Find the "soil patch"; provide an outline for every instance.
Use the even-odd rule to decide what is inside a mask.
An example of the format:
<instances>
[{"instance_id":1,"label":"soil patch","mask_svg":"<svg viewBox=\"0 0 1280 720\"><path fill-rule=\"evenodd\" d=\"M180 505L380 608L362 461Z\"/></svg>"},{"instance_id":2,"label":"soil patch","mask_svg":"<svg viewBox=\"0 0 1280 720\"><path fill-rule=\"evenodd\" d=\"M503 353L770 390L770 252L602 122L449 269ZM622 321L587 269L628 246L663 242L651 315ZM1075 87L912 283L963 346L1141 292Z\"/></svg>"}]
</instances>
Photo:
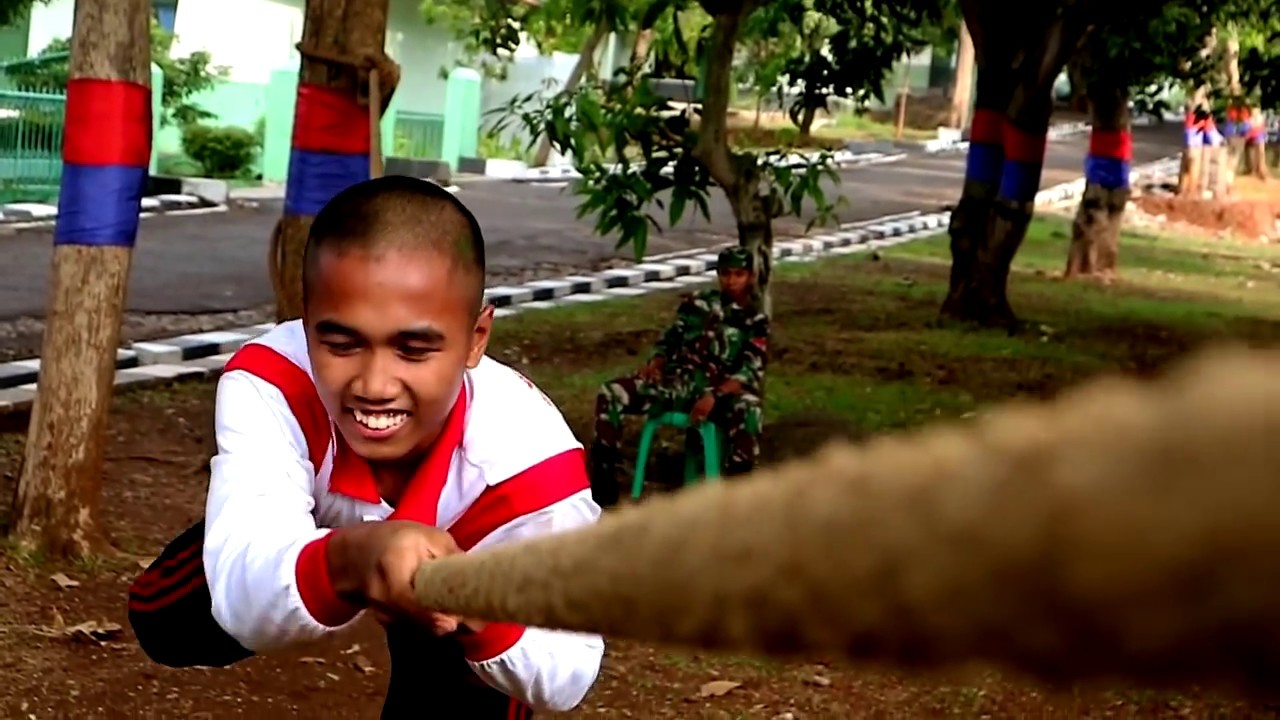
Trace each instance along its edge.
<instances>
[{"instance_id":1,"label":"soil patch","mask_svg":"<svg viewBox=\"0 0 1280 720\"><path fill-rule=\"evenodd\" d=\"M1134 205L1145 218L1139 218L1138 224L1173 224L1177 229L1190 228L1199 229L1199 234L1231 238L1254 242L1280 241L1280 180L1265 182L1249 177L1238 177L1235 182L1233 198L1224 200L1173 196L1167 187L1152 188L1134 198Z\"/></svg>"}]
</instances>

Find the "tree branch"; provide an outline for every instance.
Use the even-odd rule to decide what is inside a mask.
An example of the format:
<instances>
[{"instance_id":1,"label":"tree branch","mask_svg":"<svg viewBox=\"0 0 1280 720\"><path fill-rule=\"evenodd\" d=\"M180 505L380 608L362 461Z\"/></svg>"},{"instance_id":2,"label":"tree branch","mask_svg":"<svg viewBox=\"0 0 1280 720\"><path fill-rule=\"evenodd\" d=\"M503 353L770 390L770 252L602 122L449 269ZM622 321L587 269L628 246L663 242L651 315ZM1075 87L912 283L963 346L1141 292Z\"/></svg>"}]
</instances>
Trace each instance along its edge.
<instances>
[{"instance_id":1,"label":"tree branch","mask_svg":"<svg viewBox=\"0 0 1280 720\"><path fill-rule=\"evenodd\" d=\"M1035 80L1038 86L1044 86L1053 82L1071 56L1079 49L1081 42L1092 27L1088 14L1081 3L1069 3L1050 24L1043 41L1043 47Z\"/></svg>"},{"instance_id":2,"label":"tree branch","mask_svg":"<svg viewBox=\"0 0 1280 720\"><path fill-rule=\"evenodd\" d=\"M751 11L745 9L739 12L714 16L711 36L707 46L708 60L702 102L702 109L698 140L694 155L706 168L713 180L722 187L729 190L738 182L729 151L727 136L727 116L733 67L732 59L738 33L743 17Z\"/></svg>"}]
</instances>

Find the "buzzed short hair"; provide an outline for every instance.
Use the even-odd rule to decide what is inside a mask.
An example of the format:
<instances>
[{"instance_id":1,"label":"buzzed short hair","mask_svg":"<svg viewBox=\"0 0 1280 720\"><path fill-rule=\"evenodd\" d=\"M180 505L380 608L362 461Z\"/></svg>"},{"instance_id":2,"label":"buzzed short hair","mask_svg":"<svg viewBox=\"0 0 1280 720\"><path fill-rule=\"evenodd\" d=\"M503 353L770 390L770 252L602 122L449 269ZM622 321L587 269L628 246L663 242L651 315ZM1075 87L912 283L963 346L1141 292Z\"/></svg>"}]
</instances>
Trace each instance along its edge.
<instances>
[{"instance_id":1,"label":"buzzed short hair","mask_svg":"<svg viewBox=\"0 0 1280 720\"><path fill-rule=\"evenodd\" d=\"M306 245L303 270L304 298L307 293L320 256L327 252L357 252L376 253L394 250L425 250L437 253L454 264L454 269L473 276L478 313L483 299L485 272L485 253L482 231L473 214L450 192L434 182L405 176L389 175L354 184L335 195L314 218Z\"/></svg>"}]
</instances>

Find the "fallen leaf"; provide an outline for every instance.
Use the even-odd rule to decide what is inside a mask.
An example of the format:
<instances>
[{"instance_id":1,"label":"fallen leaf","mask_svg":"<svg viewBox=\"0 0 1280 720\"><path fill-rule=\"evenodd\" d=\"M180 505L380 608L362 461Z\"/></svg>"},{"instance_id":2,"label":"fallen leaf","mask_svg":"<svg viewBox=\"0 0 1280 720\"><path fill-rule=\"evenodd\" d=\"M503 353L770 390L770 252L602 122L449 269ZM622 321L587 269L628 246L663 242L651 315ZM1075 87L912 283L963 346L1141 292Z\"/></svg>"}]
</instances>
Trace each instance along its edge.
<instances>
[{"instance_id":1,"label":"fallen leaf","mask_svg":"<svg viewBox=\"0 0 1280 720\"><path fill-rule=\"evenodd\" d=\"M355 668L364 674L369 674L377 671L376 669L369 659L362 655L356 655L352 663Z\"/></svg>"},{"instance_id":2,"label":"fallen leaf","mask_svg":"<svg viewBox=\"0 0 1280 720\"><path fill-rule=\"evenodd\" d=\"M720 697L741 686L741 683L732 681L720 680L704 683L700 688L698 693L700 697Z\"/></svg>"},{"instance_id":3,"label":"fallen leaf","mask_svg":"<svg viewBox=\"0 0 1280 720\"><path fill-rule=\"evenodd\" d=\"M108 622L87 621L72 626L60 627L38 626L31 628L34 633L49 637L56 637L81 641L87 641L100 645L121 633L123 629L119 624Z\"/></svg>"},{"instance_id":4,"label":"fallen leaf","mask_svg":"<svg viewBox=\"0 0 1280 720\"><path fill-rule=\"evenodd\" d=\"M49 578L63 589L69 589L77 587L81 584L62 573L56 573Z\"/></svg>"},{"instance_id":5,"label":"fallen leaf","mask_svg":"<svg viewBox=\"0 0 1280 720\"><path fill-rule=\"evenodd\" d=\"M828 687L833 683L830 679L822 675L813 675L805 680L805 683L821 687Z\"/></svg>"},{"instance_id":6,"label":"fallen leaf","mask_svg":"<svg viewBox=\"0 0 1280 720\"><path fill-rule=\"evenodd\" d=\"M304 657L299 659L299 662L306 664L314 664L318 665L327 663L324 658L314 657Z\"/></svg>"},{"instance_id":7,"label":"fallen leaf","mask_svg":"<svg viewBox=\"0 0 1280 720\"><path fill-rule=\"evenodd\" d=\"M123 629L121 625L115 623L105 622L101 623L90 621L65 629L68 636L74 639L86 639L101 643L122 633Z\"/></svg>"}]
</instances>

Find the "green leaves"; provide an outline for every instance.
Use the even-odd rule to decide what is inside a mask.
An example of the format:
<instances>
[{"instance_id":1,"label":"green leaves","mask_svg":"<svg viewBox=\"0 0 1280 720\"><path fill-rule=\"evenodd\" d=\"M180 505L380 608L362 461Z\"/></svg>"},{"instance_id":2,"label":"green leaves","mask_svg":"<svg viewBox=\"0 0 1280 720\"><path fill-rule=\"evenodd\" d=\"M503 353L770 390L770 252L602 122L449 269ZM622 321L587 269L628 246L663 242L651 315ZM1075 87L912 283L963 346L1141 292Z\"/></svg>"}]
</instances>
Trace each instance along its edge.
<instances>
[{"instance_id":1,"label":"green leaves","mask_svg":"<svg viewBox=\"0 0 1280 720\"><path fill-rule=\"evenodd\" d=\"M696 155L699 119L693 109L674 109L651 89L648 75L623 68L608 82L585 84L572 93L559 93L543 98L539 92L521 96L495 111L495 132L502 132L515 124L531 137L545 129L554 149L571 159L582 177L573 190L582 198L577 210L579 219L594 215L596 232L604 237L614 236L617 249L630 245L637 259L645 255L650 233L678 225L690 211L710 221L710 193L716 185ZM797 157L782 150L758 155L735 155L744 182L760 181L776 199L775 213L803 214L808 204L817 208L811 224L830 222L838 205L828 202L823 182L840 182L828 151L811 160L797 164Z\"/></svg>"},{"instance_id":2,"label":"green leaves","mask_svg":"<svg viewBox=\"0 0 1280 720\"><path fill-rule=\"evenodd\" d=\"M196 51L184 57L170 57L174 36L164 30L153 17L150 27L150 43L152 62L162 69L164 77L162 92L162 125L183 127L215 116L189 100L194 96L211 88L218 79L226 75L225 68L212 66L212 56L206 51ZM8 79L16 88L37 90L65 90L69 76L69 61L70 41L66 37L53 40L31 60L14 66L7 73Z\"/></svg>"}]
</instances>

